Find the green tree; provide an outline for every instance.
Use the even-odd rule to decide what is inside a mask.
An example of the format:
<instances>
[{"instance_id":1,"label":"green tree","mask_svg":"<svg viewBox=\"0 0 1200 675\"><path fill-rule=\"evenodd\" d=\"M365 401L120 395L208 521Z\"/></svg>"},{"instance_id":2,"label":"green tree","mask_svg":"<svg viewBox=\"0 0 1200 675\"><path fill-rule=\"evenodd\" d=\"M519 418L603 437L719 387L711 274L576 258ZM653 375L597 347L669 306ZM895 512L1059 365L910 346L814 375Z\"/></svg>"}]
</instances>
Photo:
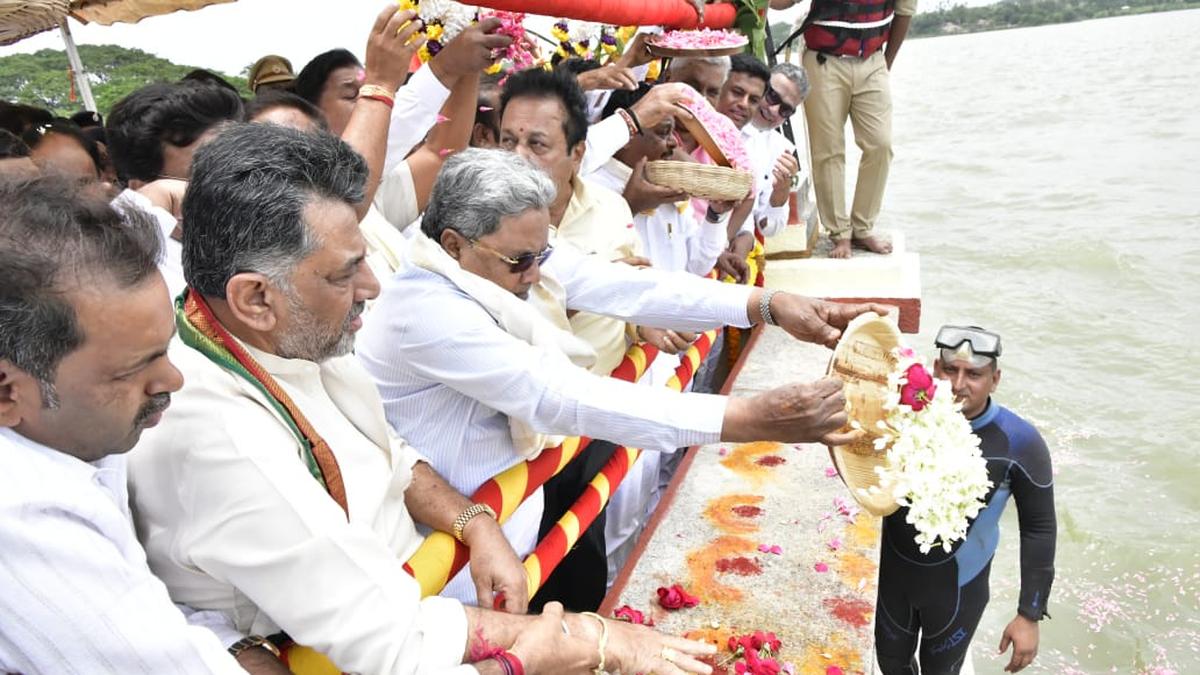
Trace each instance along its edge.
<instances>
[{"instance_id":1,"label":"green tree","mask_svg":"<svg viewBox=\"0 0 1200 675\"><path fill-rule=\"evenodd\" d=\"M99 111L106 115L115 103L133 91L150 83L177 80L196 67L180 65L140 50L111 45L83 45L79 47L81 60L87 73ZM65 51L45 49L31 54L16 54L0 58L0 100L23 103L48 109L59 115L68 115L81 109L83 105L76 91L76 101L69 100L73 85ZM245 96L249 95L244 77L221 75Z\"/></svg>"}]
</instances>

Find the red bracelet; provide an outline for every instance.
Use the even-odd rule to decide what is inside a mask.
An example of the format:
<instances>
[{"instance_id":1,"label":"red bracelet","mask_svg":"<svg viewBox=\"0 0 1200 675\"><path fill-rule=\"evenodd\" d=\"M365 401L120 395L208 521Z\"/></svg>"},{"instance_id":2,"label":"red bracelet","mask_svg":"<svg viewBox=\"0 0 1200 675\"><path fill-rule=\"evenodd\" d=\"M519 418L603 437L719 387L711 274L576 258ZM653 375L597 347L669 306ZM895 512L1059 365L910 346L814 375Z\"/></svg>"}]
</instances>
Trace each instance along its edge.
<instances>
[{"instance_id":1,"label":"red bracelet","mask_svg":"<svg viewBox=\"0 0 1200 675\"><path fill-rule=\"evenodd\" d=\"M394 95L390 94L386 88L381 86L368 84L360 87L358 94L359 98L371 99L385 104L390 108L394 108Z\"/></svg>"},{"instance_id":2,"label":"red bracelet","mask_svg":"<svg viewBox=\"0 0 1200 675\"><path fill-rule=\"evenodd\" d=\"M506 675L525 675L525 671L522 663L517 656L507 651L495 654L492 658L500 664Z\"/></svg>"}]
</instances>

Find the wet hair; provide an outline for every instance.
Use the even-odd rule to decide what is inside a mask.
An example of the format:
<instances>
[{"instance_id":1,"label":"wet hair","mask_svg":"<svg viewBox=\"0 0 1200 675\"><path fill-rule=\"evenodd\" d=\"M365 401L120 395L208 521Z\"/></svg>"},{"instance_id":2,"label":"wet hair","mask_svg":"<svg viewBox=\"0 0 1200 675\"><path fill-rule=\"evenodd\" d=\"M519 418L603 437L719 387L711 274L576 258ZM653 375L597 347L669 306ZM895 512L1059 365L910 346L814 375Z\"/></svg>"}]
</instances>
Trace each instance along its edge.
<instances>
[{"instance_id":1,"label":"wet hair","mask_svg":"<svg viewBox=\"0 0 1200 675\"><path fill-rule=\"evenodd\" d=\"M5 129L0 129L0 160L7 159L30 157L30 148L23 140L11 132Z\"/></svg>"},{"instance_id":2,"label":"wet hair","mask_svg":"<svg viewBox=\"0 0 1200 675\"><path fill-rule=\"evenodd\" d=\"M321 131L328 131L328 125L325 115L317 106L305 99L291 92L275 88L260 88L255 98L246 105L245 112L245 120L251 122L259 115L269 110L277 108L288 108L298 111L312 120Z\"/></svg>"},{"instance_id":3,"label":"wet hair","mask_svg":"<svg viewBox=\"0 0 1200 675\"><path fill-rule=\"evenodd\" d=\"M765 86L769 86L771 72L765 64L752 54L744 53L733 55L730 59L730 73L743 73L763 82Z\"/></svg>"},{"instance_id":4,"label":"wet hair","mask_svg":"<svg viewBox=\"0 0 1200 675\"><path fill-rule=\"evenodd\" d=\"M556 98L563 106L567 114L563 124L563 131L567 141L568 150L585 140L588 127L587 109L585 96L574 75L562 70L548 71L535 67L511 75L503 88L500 104L500 115L502 120L505 109L512 100L522 98Z\"/></svg>"},{"instance_id":5,"label":"wet hair","mask_svg":"<svg viewBox=\"0 0 1200 675\"><path fill-rule=\"evenodd\" d=\"M73 289L100 279L128 289L145 281L155 273L160 244L158 227L152 217L135 208L120 215L106 200L72 179L51 174L23 180L0 179L0 244L0 357L38 380L46 406L54 407L56 398L52 384L60 361L84 343L86 335L66 294Z\"/></svg>"},{"instance_id":6,"label":"wet hair","mask_svg":"<svg viewBox=\"0 0 1200 675\"><path fill-rule=\"evenodd\" d=\"M234 124L196 152L191 176L182 207L183 223L182 260L185 279L190 286L206 296L224 298L229 279L241 272L257 272L265 275L284 289L294 267L320 244L304 219L303 209L315 199L332 199L354 207L364 199L368 168L364 159L341 139L326 133L307 133L274 124Z\"/></svg>"},{"instance_id":7,"label":"wet hair","mask_svg":"<svg viewBox=\"0 0 1200 675\"><path fill-rule=\"evenodd\" d=\"M158 178L162 172L164 163L163 144L181 147L191 145L203 134L221 123L242 120L243 102L235 92L223 87L192 81L185 82L152 84L135 91L117 103L110 112L106 127L110 157L122 183L134 179L150 182Z\"/></svg>"},{"instance_id":8,"label":"wet hair","mask_svg":"<svg viewBox=\"0 0 1200 675\"><path fill-rule=\"evenodd\" d=\"M478 239L496 232L502 218L521 214L532 209L547 208L557 195L557 188L545 173L528 161L514 153L496 149L471 148L451 156L440 170L421 224L421 231L438 243L444 230L453 230L469 239Z\"/></svg>"},{"instance_id":9,"label":"wet hair","mask_svg":"<svg viewBox=\"0 0 1200 675\"><path fill-rule=\"evenodd\" d=\"M69 137L82 147L92 161L98 177L101 172L103 163L98 149L95 142L86 136L78 126L66 118L55 118L48 123L35 126L26 131L21 138L31 151L37 148L47 136L56 135Z\"/></svg>"},{"instance_id":10,"label":"wet hair","mask_svg":"<svg viewBox=\"0 0 1200 675\"><path fill-rule=\"evenodd\" d=\"M350 66L361 67L360 61L348 50L339 48L327 51L313 58L296 76L293 86L293 90L297 95L311 103L317 105L330 74L337 69Z\"/></svg>"}]
</instances>

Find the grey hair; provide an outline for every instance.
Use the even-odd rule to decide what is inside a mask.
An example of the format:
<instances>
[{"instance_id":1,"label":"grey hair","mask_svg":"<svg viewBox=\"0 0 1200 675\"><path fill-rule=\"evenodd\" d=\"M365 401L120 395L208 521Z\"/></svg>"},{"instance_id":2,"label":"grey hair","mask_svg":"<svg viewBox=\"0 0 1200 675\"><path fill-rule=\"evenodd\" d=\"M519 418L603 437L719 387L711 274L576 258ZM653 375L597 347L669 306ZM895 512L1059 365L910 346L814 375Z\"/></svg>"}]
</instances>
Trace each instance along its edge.
<instances>
[{"instance_id":1,"label":"grey hair","mask_svg":"<svg viewBox=\"0 0 1200 675\"><path fill-rule=\"evenodd\" d=\"M183 264L185 280L199 293L224 299L229 279L242 272L259 272L286 291L295 265L312 253L321 243L302 217L304 208L315 199L331 199L353 206L363 201L367 174L367 162L346 143L327 133L307 133L270 124L233 124L224 129L217 138L197 151L183 205Z\"/></svg>"},{"instance_id":2,"label":"grey hair","mask_svg":"<svg viewBox=\"0 0 1200 675\"><path fill-rule=\"evenodd\" d=\"M721 67L723 74L723 78L727 78L731 68L731 60L729 56L704 56L700 57L684 57L672 58L667 70L672 71L683 69L693 64L698 64L713 65Z\"/></svg>"},{"instance_id":3,"label":"grey hair","mask_svg":"<svg viewBox=\"0 0 1200 675\"><path fill-rule=\"evenodd\" d=\"M810 91L810 84L805 69L801 66L786 62L781 62L772 67L772 74L781 74L794 84L800 93L800 98L803 102L807 97Z\"/></svg>"},{"instance_id":4,"label":"grey hair","mask_svg":"<svg viewBox=\"0 0 1200 675\"><path fill-rule=\"evenodd\" d=\"M37 380L45 407L56 407L57 398L53 384L60 361L86 341L86 326L81 326L68 294L83 285L103 281L124 289L135 287L157 274L156 267L161 245L158 228L152 217L134 207L118 214L104 198L89 192L87 187L63 176L47 175L25 180L0 179L0 271L0 357Z\"/></svg>"},{"instance_id":5,"label":"grey hair","mask_svg":"<svg viewBox=\"0 0 1200 675\"><path fill-rule=\"evenodd\" d=\"M519 215L529 210L547 208L556 196L557 190L551 179L541 170L515 153L493 149L472 148L451 156L443 166L436 180L421 226L422 232L437 242L445 230L453 230L469 239L477 239L493 233L499 228L501 218Z\"/></svg>"}]
</instances>

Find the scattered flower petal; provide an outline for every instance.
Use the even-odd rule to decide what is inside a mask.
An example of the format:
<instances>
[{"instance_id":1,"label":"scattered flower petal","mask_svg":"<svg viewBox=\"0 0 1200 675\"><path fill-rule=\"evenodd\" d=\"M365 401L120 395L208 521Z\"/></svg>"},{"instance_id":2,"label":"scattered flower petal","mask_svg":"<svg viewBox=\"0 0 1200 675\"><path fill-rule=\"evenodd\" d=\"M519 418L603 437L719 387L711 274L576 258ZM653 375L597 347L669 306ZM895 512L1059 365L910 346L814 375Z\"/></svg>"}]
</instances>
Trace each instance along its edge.
<instances>
[{"instance_id":1,"label":"scattered flower petal","mask_svg":"<svg viewBox=\"0 0 1200 675\"><path fill-rule=\"evenodd\" d=\"M823 562L817 562L814 566L814 570L819 573L823 573L827 572L829 568L827 564Z\"/></svg>"},{"instance_id":2,"label":"scattered flower petal","mask_svg":"<svg viewBox=\"0 0 1200 675\"><path fill-rule=\"evenodd\" d=\"M658 587L657 592L659 603L664 609L671 610L694 607L699 604L699 598L690 594L678 584L674 584L670 587Z\"/></svg>"}]
</instances>

